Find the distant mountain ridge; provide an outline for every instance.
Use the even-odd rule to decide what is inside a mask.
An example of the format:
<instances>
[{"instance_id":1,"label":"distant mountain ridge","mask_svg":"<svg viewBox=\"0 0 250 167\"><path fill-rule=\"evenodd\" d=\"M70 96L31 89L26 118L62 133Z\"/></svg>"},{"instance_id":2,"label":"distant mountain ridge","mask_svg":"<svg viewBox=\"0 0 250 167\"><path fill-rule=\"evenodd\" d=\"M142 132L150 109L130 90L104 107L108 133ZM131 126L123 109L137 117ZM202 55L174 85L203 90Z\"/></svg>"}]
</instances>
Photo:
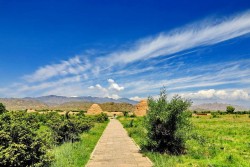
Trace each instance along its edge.
<instances>
[{"instance_id":1,"label":"distant mountain ridge","mask_svg":"<svg viewBox=\"0 0 250 167\"><path fill-rule=\"evenodd\" d=\"M48 96L35 97L15 98L0 98L0 103L4 104L8 110L14 110L37 109L39 110L44 109L48 109L71 110L85 110L89 108L93 103L97 103L102 104L104 109L108 107L109 106L110 108L109 104L103 104L112 102L117 103L125 103L124 105L122 104L118 104L118 106L124 106L121 108L131 109L132 104L133 105L137 104L139 102L125 98L115 99L104 97L106 98L98 97L87 96L77 97L68 97L62 96L50 95ZM238 105L219 103L214 102L216 103L207 103L196 105L191 106L189 110L204 111L215 111L219 110L222 111L226 111L226 107L230 105L235 107L235 111L246 111L250 109ZM125 104L130 104L131 106L130 106Z\"/></svg>"},{"instance_id":2,"label":"distant mountain ridge","mask_svg":"<svg viewBox=\"0 0 250 167\"><path fill-rule=\"evenodd\" d=\"M60 96L52 95L48 95L50 96L32 97L27 97L22 99L34 100L42 102L48 105L57 105L62 104L68 102L85 102L100 103L111 102L120 103L124 103L135 104L138 102L129 99L127 98L122 98L116 99L105 97L94 97L90 96L72 97Z\"/></svg>"},{"instance_id":3,"label":"distant mountain ridge","mask_svg":"<svg viewBox=\"0 0 250 167\"><path fill-rule=\"evenodd\" d=\"M16 98L0 98L0 103L3 103L9 111L10 110L19 110L32 109L30 108L35 109L47 109L49 106L46 104L33 99L29 99L28 101L28 99Z\"/></svg>"},{"instance_id":4,"label":"distant mountain ridge","mask_svg":"<svg viewBox=\"0 0 250 167\"><path fill-rule=\"evenodd\" d=\"M106 98L98 97L87 96L77 97L68 97L62 96L51 95L47 96L35 97L15 98L0 98L0 103L4 104L8 110L15 110L36 109L68 109L66 110L82 109L86 110L87 107L94 103L106 103L110 102L119 103L127 103L131 105L133 105L137 103L138 102L125 98L115 99L104 97Z\"/></svg>"},{"instance_id":5,"label":"distant mountain ridge","mask_svg":"<svg viewBox=\"0 0 250 167\"><path fill-rule=\"evenodd\" d=\"M250 110L246 108L238 105L234 105L230 104L219 103L215 102L216 103L207 103L196 105L190 107L190 110L205 111L205 110L208 111L215 111L219 110L222 111L226 111L227 106L233 106L235 107L235 111L243 111Z\"/></svg>"}]
</instances>

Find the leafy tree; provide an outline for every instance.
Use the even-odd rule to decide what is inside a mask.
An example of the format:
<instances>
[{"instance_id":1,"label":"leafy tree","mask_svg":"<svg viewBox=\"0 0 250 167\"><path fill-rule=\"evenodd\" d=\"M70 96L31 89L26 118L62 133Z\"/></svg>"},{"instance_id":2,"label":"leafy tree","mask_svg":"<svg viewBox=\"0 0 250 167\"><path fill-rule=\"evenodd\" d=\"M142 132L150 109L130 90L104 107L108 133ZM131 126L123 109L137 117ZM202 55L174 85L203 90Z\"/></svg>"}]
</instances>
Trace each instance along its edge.
<instances>
[{"instance_id":1,"label":"leafy tree","mask_svg":"<svg viewBox=\"0 0 250 167\"><path fill-rule=\"evenodd\" d=\"M2 114L7 111L5 107L1 102L0 104L0 114Z\"/></svg>"},{"instance_id":2,"label":"leafy tree","mask_svg":"<svg viewBox=\"0 0 250 167\"><path fill-rule=\"evenodd\" d=\"M32 126L28 124L25 120L30 120L29 116L26 112L25 114L17 112L15 113L5 113L0 116L0 167L23 166L49 166L50 162L52 161L52 157L47 154L47 148L42 139L37 136L36 129L34 128L39 126Z\"/></svg>"},{"instance_id":3,"label":"leafy tree","mask_svg":"<svg viewBox=\"0 0 250 167\"><path fill-rule=\"evenodd\" d=\"M53 148L57 144L61 144L64 142L69 141L73 142L80 139L80 134L88 130L93 127L95 122L105 122L108 118L106 114L101 114L97 116L89 117L91 116L84 116L83 114L77 115L70 115L68 114L65 116L60 115L56 112L49 112L45 114L31 113L27 113L26 111L6 112L5 106L0 103L0 167L24 166L45 167L49 166L53 160L53 156L49 150Z\"/></svg>"},{"instance_id":4,"label":"leafy tree","mask_svg":"<svg viewBox=\"0 0 250 167\"><path fill-rule=\"evenodd\" d=\"M102 123L108 120L108 118L107 114L103 113L99 114L95 116L96 117L96 121L100 123Z\"/></svg>"},{"instance_id":5,"label":"leafy tree","mask_svg":"<svg viewBox=\"0 0 250 167\"><path fill-rule=\"evenodd\" d=\"M232 106L227 106L226 112L227 110L227 112L232 114L233 112L234 114L235 108Z\"/></svg>"},{"instance_id":6,"label":"leafy tree","mask_svg":"<svg viewBox=\"0 0 250 167\"><path fill-rule=\"evenodd\" d=\"M86 120L85 121L85 117L77 116L68 116L63 119L65 120L60 120L60 116L62 118L64 118L57 114L58 118L54 117L52 122L50 119L47 124L52 130L54 139L57 144L61 144L64 142L69 141L74 142L79 140L80 138L80 136L79 135L85 131L88 131L93 125L93 123L91 123Z\"/></svg>"},{"instance_id":7,"label":"leafy tree","mask_svg":"<svg viewBox=\"0 0 250 167\"><path fill-rule=\"evenodd\" d=\"M177 95L173 97L169 102L167 99L167 94L165 88L163 88L160 93L160 97L155 100L151 97L148 98L148 102L149 108L147 112L146 120L147 136L147 141L146 148L157 152L173 154L178 155L176 154L181 154L185 152L185 144L187 133L191 126L191 124L189 120L189 116L184 111L191 105L191 101L184 99Z\"/></svg>"}]
</instances>

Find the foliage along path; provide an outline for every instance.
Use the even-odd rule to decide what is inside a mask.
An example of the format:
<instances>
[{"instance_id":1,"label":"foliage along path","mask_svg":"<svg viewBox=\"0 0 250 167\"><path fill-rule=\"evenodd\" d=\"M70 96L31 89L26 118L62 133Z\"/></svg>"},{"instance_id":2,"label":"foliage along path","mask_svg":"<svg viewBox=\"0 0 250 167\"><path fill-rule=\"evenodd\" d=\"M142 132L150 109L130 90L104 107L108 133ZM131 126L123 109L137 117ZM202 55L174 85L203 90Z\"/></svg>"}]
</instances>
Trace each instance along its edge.
<instances>
[{"instance_id":1,"label":"foliage along path","mask_svg":"<svg viewBox=\"0 0 250 167\"><path fill-rule=\"evenodd\" d=\"M119 121L115 119L111 119L110 122L104 132L96 146L88 163L86 166L89 167L151 167L152 163L147 157L143 157L143 155L139 153L139 149L128 135L127 133Z\"/></svg>"}]
</instances>

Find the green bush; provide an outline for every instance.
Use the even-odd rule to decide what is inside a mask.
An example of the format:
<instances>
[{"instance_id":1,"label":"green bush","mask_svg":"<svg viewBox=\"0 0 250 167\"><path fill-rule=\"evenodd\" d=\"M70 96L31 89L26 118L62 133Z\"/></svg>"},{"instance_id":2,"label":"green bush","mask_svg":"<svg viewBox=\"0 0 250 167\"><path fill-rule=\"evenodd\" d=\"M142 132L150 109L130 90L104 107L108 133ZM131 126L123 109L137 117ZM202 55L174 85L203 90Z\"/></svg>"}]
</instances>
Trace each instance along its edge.
<instances>
[{"instance_id":1,"label":"green bush","mask_svg":"<svg viewBox=\"0 0 250 167\"><path fill-rule=\"evenodd\" d=\"M0 166L4 167L15 166L49 166L53 158L47 154L47 147L44 143L41 137L38 136L36 131L39 127L38 123L37 125L32 125L23 120L29 120L32 118L28 114L24 113L14 113L16 114L8 113L0 115Z\"/></svg>"},{"instance_id":2,"label":"green bush","mask_svg":"<svg viewBox=\"0 0 250 167\"><path fill-rule=\"evenodd\" d=\"M211 115L212 115L211 118L220 118L219 113L216 112L212 112Z\"/></svg>"},{"instance_id":3,"label":"green bush","mask_svg":"<svg viewBox=\"0 0 250 167\"><path fill-rule=\"evenodd\" d=\"M227 110L226 108L227 113L233 114L235 109L233 106L227 106Z\"/></svg>"},{"instance_id":4,"label":"green bush","mask_svg":"<svg viewBox=\"0 0 250 167\"><path fill-rule=\"evenodd\" d=\"M192 112L190 111L186 111L185 113L187 117L191 118L192 116Z\"/></svg>"},{"instance_id":5,"label":"green bush","mask_svg":"<svg viewBox=\"0 0 250 167\"><path fill-rule=\"evenodd\" d=\"M148 102L149 106L148 113L146 117L146 127L148 132L147 135L148 139L147 143L146 148L157 152L173 154L181 154L185 152L186 133L190 127L190 122L187 115L184 111L191 105L190 101L182 99L181 97L177 95L173 97L169 102L167 99L166 89L162 89L159 98L155 100L149 96Z\"/></svg>"},{"instance_id":6,"label":"green bush","mask_svg":"<svg viewBox=\"0 0 250 167\"><path fill-rule=\"evenodd\" d=\"M124 116L127 117L128 117L129 113L128 111L122 111Z\"/></svg>"},{"instance_id":7,"label":"green bush","mask_svg":"<svg viewBox=\"0 0 250 167\"><path fill-rule=\"evenodd\" d=\"M81 114L75 115L69 115L68 113L64 116L65 115L60 115L56 112L36 113L27 113L27 111L6 112L6 110L4 106L0 104L1 113L0 116L0 167L15 166L50 166L50 165L54 158L50 153L53 148L58 145L68 141L74 142L80 140L80 134L87 131L94 126L94 123L106 121L108 118L106 114L102 114L97 116L89 117L91 116L85 116Z\"/></svg>"},{"instance_id":8,"label":"green bush","mask_svg":"<svg viewBox=\"0 0 250 167\"><path fill-rule=\"evenodd\" d=\"M100 123L102 123L108 120L108 118L107 114L103 113L100 114L96 116L95 117L96 121Z\"/></svg>"},{"instance_id":9,"label":"green bush","mask_svg":"<svg viewBox=\"0 0 250 167\"><path fill-rule=\"evenodd\" d=\"M131 119L127 124L126 123L124 127L126 128L130 128L134 126L134 119Z\"/></svg>"},{"instance_id":10,"label":"green bush","mask_svg":"<svg viewBox=\"0 0 250 167\"><path fill-rule=\"evenodd\" d=\"M87 113L87 111L81 110L76 114L79 116L85 116L85 113Z\"/></svg>"},{"instance_id":11,"label":"green bush","mask_svg":"<svg viewBox=\"0 0 250 167\"><path fill-rule=\"evenodd\" d=\"M48 120L47 125L53 130L53 134L54 140L56 143L57 144L61 144L64 142L69 141L73 142L78 141L80 137L79 135L85 131L88 131L93 125L94 124L89 122L84 118L86 117L76 116L70 116L66 114L66 115L67 116L63 117L58 114L54 114L52 118L51 116L51 120Z\"/></svg>"},{"instance_id":12,"label":"green bush","mask_svg":"<svg viewBox=\"0 0 250 167\"><path fill-rule=\"evenodd\" d=\"M0 115L7 111L5 107L1 102L0 105Z\"/></svg>"},{"instance_id":13,"label":"green bush","mask_svg":"<svg viewBox=\"0 0 250 167\"><path fill-rule=\"evenodd\" d=\"M131 118L135 118L137 116L133 113L134 114L130 115Z\"/></svg>"}]
</instances>

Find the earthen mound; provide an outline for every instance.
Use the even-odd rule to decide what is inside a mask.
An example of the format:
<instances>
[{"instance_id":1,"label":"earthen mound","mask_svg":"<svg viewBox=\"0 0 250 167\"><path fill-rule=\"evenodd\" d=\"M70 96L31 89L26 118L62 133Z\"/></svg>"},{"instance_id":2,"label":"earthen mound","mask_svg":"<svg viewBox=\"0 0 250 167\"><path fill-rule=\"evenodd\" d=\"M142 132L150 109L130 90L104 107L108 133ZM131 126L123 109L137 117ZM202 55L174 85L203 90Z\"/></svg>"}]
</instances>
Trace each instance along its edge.
<instances>
[{"instance_id":1,"label":"earthen mound","mask_svg":"<svg viewBox=\"0 0 250 167\"><path fill-rule=\"evenodd\" d=\"M146 99L145 100L141 100L137 105L136 103L134 113L136 116L142 116L146 115L148 108L148 104Z\"/></svg>"},{"instance_id":2,"label":"earthen mound","mask_svg":"<svg viewBox=\"0 0 250 167\"><path fill-rule=\"evenodd\" d=\"M94 104L88 109L87 114L94 115L101 114L103 111L99 105L98 104Z\"/></svg>"}]
</instances>

